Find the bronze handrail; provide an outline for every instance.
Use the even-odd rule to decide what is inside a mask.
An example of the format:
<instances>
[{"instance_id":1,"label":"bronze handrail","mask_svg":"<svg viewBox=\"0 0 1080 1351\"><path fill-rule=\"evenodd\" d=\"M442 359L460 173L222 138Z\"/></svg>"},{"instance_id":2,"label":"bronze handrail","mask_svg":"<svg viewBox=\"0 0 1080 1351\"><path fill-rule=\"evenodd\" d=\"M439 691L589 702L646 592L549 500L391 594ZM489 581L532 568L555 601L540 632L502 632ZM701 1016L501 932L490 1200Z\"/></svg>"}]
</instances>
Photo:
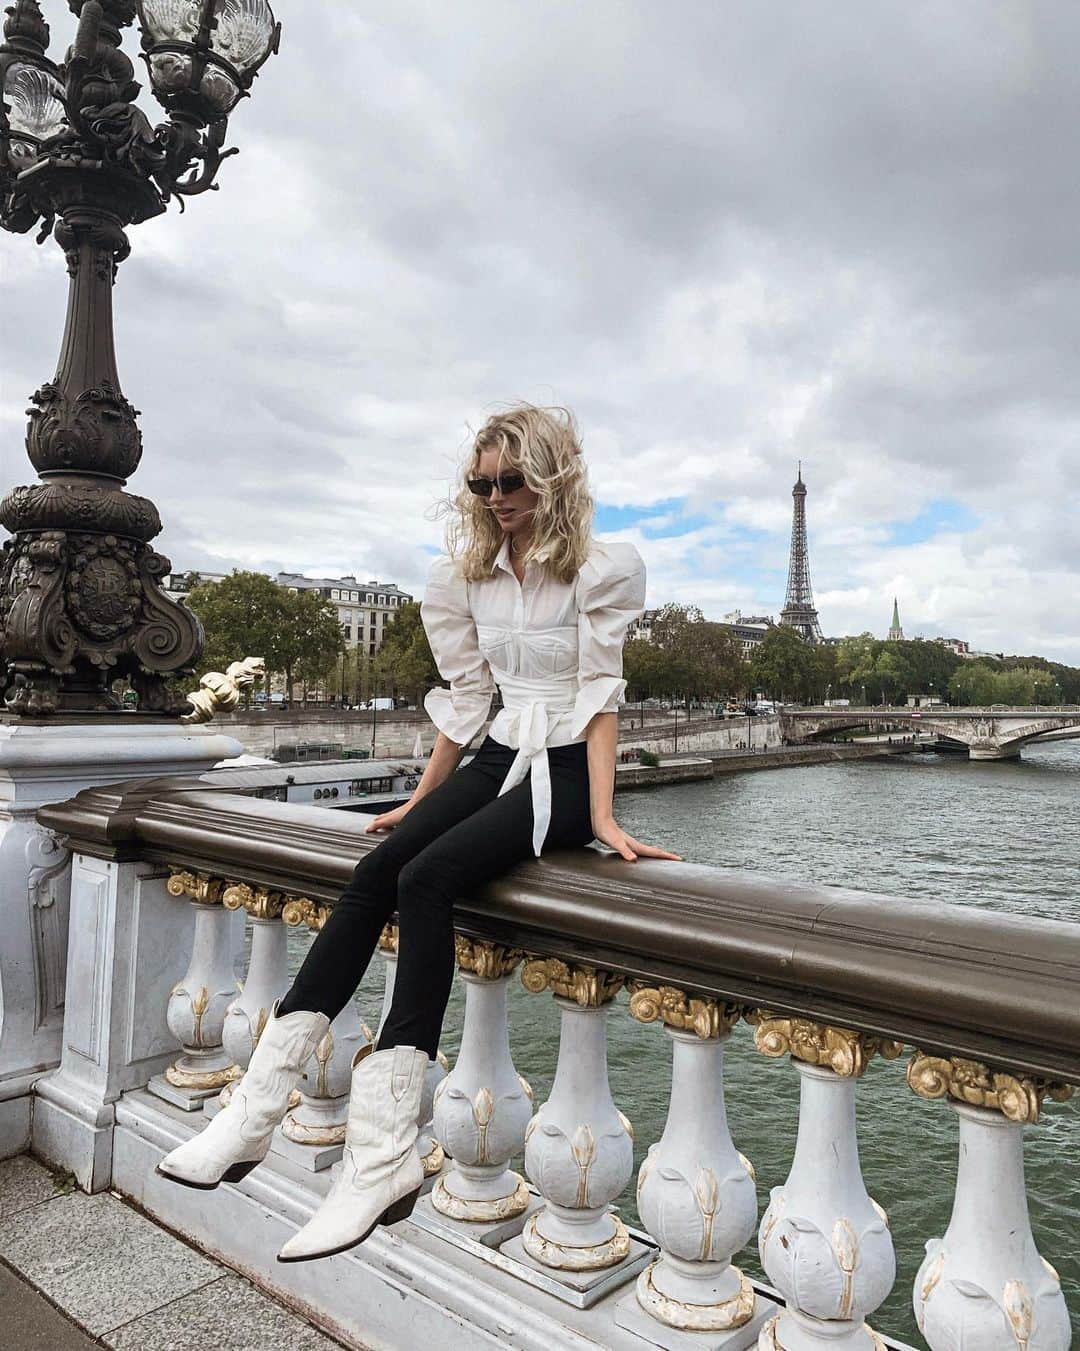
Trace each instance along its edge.
<instances>
[{"instance_id":1,"label":"bronze handrail","mask_svg":"<svg viewBox=\"0 0 1080 1351\"><path fill-rule=\"evenodd\" d=\"M1021 916L972 907L798 883L686 863L624 861L611 854L585 849L559 852L526 864L459 903L454 923L462 933L706 995L888 1037L932 1053L973 1058L1033 1076L1080 1084L1080 923ZM173 864L333 903L360 857L379 840L363 834L365 819L350 813L265 801L210 788L190 778L174 777L85 790L69 801L42 807L37 817L76 850L96 856Z\"/></svg>"}]
</instances>

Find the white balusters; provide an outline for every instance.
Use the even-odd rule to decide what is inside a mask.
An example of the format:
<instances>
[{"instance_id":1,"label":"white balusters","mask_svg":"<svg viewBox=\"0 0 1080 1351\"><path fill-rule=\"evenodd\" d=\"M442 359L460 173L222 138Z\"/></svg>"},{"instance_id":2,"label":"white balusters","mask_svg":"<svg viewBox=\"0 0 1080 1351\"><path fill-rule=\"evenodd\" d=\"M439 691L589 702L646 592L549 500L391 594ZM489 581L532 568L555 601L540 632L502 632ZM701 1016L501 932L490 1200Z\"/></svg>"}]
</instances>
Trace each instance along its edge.
<instances>
[{"instance_id":1,"label":"white balusters","mask_svg":"<svg viewBox=\"0 0 1080 1351\"><path fill-rule=\"evenodd\" d=\"M738 1007L691 996L678 989L636 984L630 1002L631 1015L646 1023L662 1018L673 1043L671 1100L663 1137L652 1146L639 1172L637 1196L641 1222L661 1247L662 1256L638 1275L637 1303L658 1322L689 1331L724 1331L746 1328L744 1337L724 1345L750 1346L771 1306L756 1298L752 1286L730 1259L751 1238L757 1223L756 1190L749 1162L735 1150L728 1128L724 1101L723 1066L725 1044L739 1013Z\"/></svg>"},{"instance_id":2,"label":"white balusters","mask_svg":"<svg viewBox=\"0 0 1080 1351\"><path fill-rule=\"evenodd\" d=\"M523 1178L508 1168L509 1160L522 1149L532 1112L531 1091L515 1070L510 1053L507 1019L507 985L522 956L520 951L485 942L456 937L456 958L467 992L461 1048L453 1072L439 1084L435 1097L434 1122L437 1139L453 1160L453 1168L436 1182L431 1198L434 1208L449 1218L479 1222L501 1221L522 1214L529 1204L529 1191Z\"/></svg>"},{"instance_id":3,"label":"white balusters","mask_svg":"<svg viewBox=\"0 0 1080 1351\"><path fill-rule=\"evenodd\" d=\"M587 1271L616 1265L630 1253L627 1227L609 1208L630 1178L633 1166L632 1133L629 1122L615 1107L607 1081L606 1022L609 1004L623 984L623 978L586 967L570 967L555 958L527 961L521 976L525 987L535 992L551 987L562 1015L557 1071L551 1095L530 1123L526 1141L525 1169L547 1203L527 1221L521 1238L526 1253L543 1266L572 1271Z\"/></svg>"},{"instance_id":4,"label":"white balusters","mask_svg":"<svg viewBox=\"0 0 1080 1351\"><path fill-rule=\"evenodd\" d=\"M297 1145L312 1147L314 1153L300 1158L317 1167L323 1167L341 1153L333 1148L343 1143L346 1129L353 1057L357 1050L372 1041L370 1030L362 1023L355 1002L350 999L334 1020L317 1047L299 1089L296 1102L288 1109L280 1130L285 1138ZM282 912L283 923L291 927L305 923L317 933L322 929L330 912L329 907L303 897L287 900Z\"/></svg>"},{"instance_id":5,"label":"white balusters","mask_svg":"<svg viewBox=\"0 0 1080 1351\"><path fill-rule=\"evenodd\" d=\"M231 939L234 915L221 904L224 881L201 874L177 872L170 877L167 886L170 896L188 896L196 913L191 956L185 976L173 989L169 998L166 1019L170 1031L183 1046L182 1054L165 1070L166 1085L151 1079L150 1088L189 1110L198 1109L206 1098L219 1092L232 1077L232 1060L221 1043L227 1009L237 994Z\"/></svg>"},{"instance_id":6,"label":"white balusters","mask_svg":"<svg viewBox=\"0 0 1080 1351\"><path fill-rule=\"evenodd\" d=\"M1047 1090L1060 1100L1070 1092L1041 1082L994 1071L977 1062L915 1054L908 1068L908 1083L922 1097L935 1098L950 1095L959 1118L959 1163L952 1216L944 1237L930 1240L914 1285L913 1306L920 1330L933 1351L1014 1351L1065 1351L1071 1344L1069 1319L1057 1274L1036 1249L1028 1214L1024 1174L1022 1133L1025 1124L1036 1121Z\"/></svg>"},{"instance_id":7,"label":"white balusters","mask_svg":"<svg viewBox=\"0 0 1080 1351\"><path fill-rule=\"evenodd\" d=\"M225 886L222 896L223 905L230 910L244 910L251 918L252 925L250 959L241 994L230 1003L226 1011L222 1036L223 1047L232 1064L232 1076L236 1081L247 1066L256 1043L276 1001L288 989L286 931L280 919L286 898L282 893L241 883ZM233 1087L231 1082L221 1092L222 1105L227 1103Z\"/></svg>"},{"instance_id":8,"label":"white balusters","mask_svg":"<svg viewBox=\"0 0 1080 1351\"><path fill-rule=\"evenodd\" d=\"M802 1020L757 1014L755 1040L758 1048L771 1057L790 1053L801 1080L798 1138L790 1174L782 1187L774 1188L760 1229L759 1250L767 1275L787 1301L787 1308L763 1330L759 1344L763 1350L818 1351L827 1344L831 1351L872 1351L881 1341L863 1320L886 1298L895 1280L895 1256L885 1214L866 1192L859 1163L855 1116L855 1082L876 1052L890 1058L900 1054L901 1045Z\"/></svg>"}]
</instances>

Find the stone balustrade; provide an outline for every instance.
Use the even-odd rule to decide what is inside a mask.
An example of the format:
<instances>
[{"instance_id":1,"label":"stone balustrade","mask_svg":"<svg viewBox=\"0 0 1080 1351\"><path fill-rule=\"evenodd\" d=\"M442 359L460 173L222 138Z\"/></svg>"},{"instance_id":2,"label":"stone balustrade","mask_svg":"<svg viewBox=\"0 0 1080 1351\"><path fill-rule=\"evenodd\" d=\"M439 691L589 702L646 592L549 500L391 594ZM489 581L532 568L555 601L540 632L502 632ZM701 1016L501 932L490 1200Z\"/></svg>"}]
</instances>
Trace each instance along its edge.
<instances>
[{"instance_id":1,"label":"stone balustrade","mask_svg":"<svg viewBox=\"0 0 1080 1351\"><path fill-rule=\"evenodd\" d=\"M899 1277L888 1217L862 1181L855 1107L861 1079L873 1059L907 1058L907 1084L921 1098L948 1101L959 1116L959 1164L951 1219L943 1236L927 1235L925 1260L900 1264L921 1332L931 1349L1066 1351L1070 1324L1054 1267L1038 1251L1027 1212L1022 1132L1080 1079L1080 926L785 884L685 865L633 865L591 850L527 865L460 906L455 954L466 1000L461 1045L453 1069L432 1061L421 1137L429 1188L410 1222L426 1261L468 1265L474 1289L435 1296L462 1308L488 1280L490 1308L528 1307L547 1338L508 1344L577 1346L586 1325L595 1345L781 1351L873 1351L886 1345L874 1317ZM230 1090L285 985L286 927L320 928L357 855L375 845L357 820L160 783L154 791L93 790L39 815L73 852L72 925L83 922L89 899L80 872L132 868L191 912L189 943L150 1017L163 1019L179 1048L176 1059L115 1111L120 1177L102 1167L92 1140L82 1168L76 1134L45 1128L38 1145L92 1188L117 1184L181 1229L229 1253L226 1209L218 1228L205 1206L194 1221L173 1188L150 1188L143 1163L192 1131ZM331 1028L268 1161L233 1191L259 1198L264 1212L275 1167L281 1212L298 1223L315 1204L341 1148L352 1051L370 1035L351 1004ZM753 1168L729 1133L723 1081L726 1042L741 1020L764 1057L789 1060L801 1097L791 1170L759 1216ZM607 1031L611 1018L662 1024L672 1051L669 1115L636 1176L640 1229L630 1229L613 1205L633 1176L633 1102L615 1103L608 1080ZM508 988L516 978L539 1001L553 1001L561 1030L552 1091L539 1107L515 1067L507 1016ZM241 909L251 924L250 965L237 991L235 929L225 919ZM47 1099L54 1106L81 1097L72 1053L66 1053ZM753 1284L737 1263L754 1233L771 1290ZM342 1326L332 1294L307 1286L292 1292ZM373 1238L363 1248L401 1273L404 1238L390 1251ZM111 974L104 963L84 1006L109 998ZM391 990L397 932L388 927L381 944ZM105 1103L86 1102L78 1110L101 1133ZM384 1344L416 1345L403 1325L399 1342L382 1326ZM311 1176L310 1197L295 1181Z\"/></svg>"}]
</instances>

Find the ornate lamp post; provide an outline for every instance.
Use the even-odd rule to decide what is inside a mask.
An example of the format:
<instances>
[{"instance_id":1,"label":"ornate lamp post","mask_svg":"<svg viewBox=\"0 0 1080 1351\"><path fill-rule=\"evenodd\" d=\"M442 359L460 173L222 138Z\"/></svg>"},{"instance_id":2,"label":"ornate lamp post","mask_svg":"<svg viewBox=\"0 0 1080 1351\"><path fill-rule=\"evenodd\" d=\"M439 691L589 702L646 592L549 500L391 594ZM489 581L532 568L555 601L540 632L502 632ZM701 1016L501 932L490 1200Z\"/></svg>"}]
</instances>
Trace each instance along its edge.
<instances>
[{"instance_id":1,"label":"ornate lamp post","mask_svg":"<svg viewBox=\"0 0 1080 1351\"><path fill-rule=\"evenodd\" d=\"M148 545L162 527L154 503L123 491L142 454L137 410L122 395L113 345L112 288L118 266L130 251L125 229L162 213L170 200L210 190L222 159L228 116L278 43L280 28L264 0L68 0L79 21L75 42L59 67L46 56L50 32L36 0L17 0L6 12L0 60L0 226L22 234L41 222L38 243L53 234L65 253L71 286L57 375L32 395L26 446L40 482L12 489L0 504L0 522L12 533L0 557L0 685L7 710L21 715L112 713L120 707L110 683L126 674L140 695L140 708L172 716L187 710L186 702L167 688L170 677L190 674L202 650L203 632L195 615L163 593L158 583L172 565ZM140 87L120 42L137 11L152 89L170 119L155 128L133 101Z\"/></svg>"}]
</instances>

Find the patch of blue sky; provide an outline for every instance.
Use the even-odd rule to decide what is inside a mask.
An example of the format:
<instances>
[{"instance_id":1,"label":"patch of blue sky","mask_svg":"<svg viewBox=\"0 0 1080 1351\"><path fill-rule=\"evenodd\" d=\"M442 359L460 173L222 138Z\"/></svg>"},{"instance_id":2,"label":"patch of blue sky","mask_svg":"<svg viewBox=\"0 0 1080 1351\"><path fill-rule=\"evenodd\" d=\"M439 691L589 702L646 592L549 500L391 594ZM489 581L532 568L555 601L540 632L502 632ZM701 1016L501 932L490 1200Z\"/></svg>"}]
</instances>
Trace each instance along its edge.
<instances>
[{"instance_id":1,"label":"patch of blue sky","mask_svg":"<svg viewBox=\"0 0 1080 1351\"><path fill-rule=\"evenodd\" d=\"M891 546L905 546L918 544L943 533L964 533L975 529L980 523L980 518L964 504L956 499L948 498L938 498L930 501L917 514L906 519L895 519L889 523L885 542Z\"/></svg>"},{"instance_id":2,"label":"patch of blue sky","mask_svg":"<svg viewBox=\"0 0 1080 1351\"><path fill-rule=\"evenodd\" d=\"M660 501L645 509L638 507L618 507L601 503L597 505L594 527L598 534L627 529L639 529L648 538L665 538L681 536L716 524L715 518L702 514L686 514L681 511L679 499L672 498Z\"/></svg>"}]
</instances>

